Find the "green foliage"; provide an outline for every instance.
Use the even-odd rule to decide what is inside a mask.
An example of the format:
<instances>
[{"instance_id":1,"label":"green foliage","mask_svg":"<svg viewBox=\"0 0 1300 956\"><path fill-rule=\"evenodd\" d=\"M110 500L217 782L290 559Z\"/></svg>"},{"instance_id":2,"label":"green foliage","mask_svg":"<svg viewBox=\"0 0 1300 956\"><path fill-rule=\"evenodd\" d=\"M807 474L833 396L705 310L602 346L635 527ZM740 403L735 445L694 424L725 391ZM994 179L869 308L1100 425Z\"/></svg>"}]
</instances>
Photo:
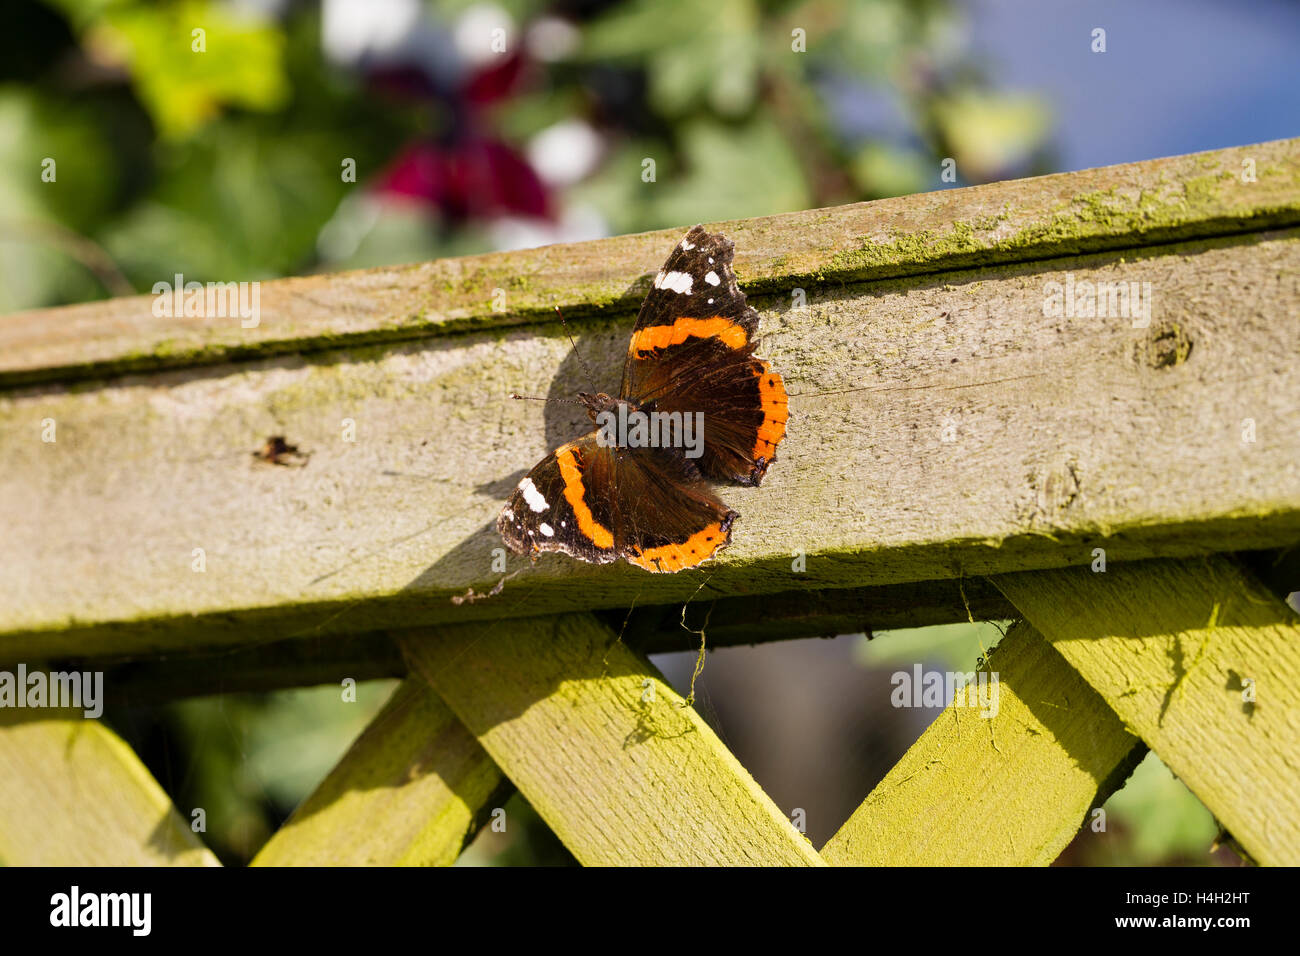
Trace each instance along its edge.
<instances>
[{"instance_id":1,"label":"green foliage","mask_svg":"<svg viewBox=\"0 0 1300 956\"><path fill-rule=\"evenodd\" d=\"M347 188L338 175L338 163L321 160L337 149L328 134L288 131L273 139L248 124L224 120L210 125L186 142L172 147L149 199L136 204L103 231L103 243L130 275L165 278L178 271L201 281L231 276L248 279L290 274L310 265L320 225L328 219ZM186 241L178 246L174 237L183 235Z\"/></svg>"},{"instance_id":2,"label":"green foliage","mask_svg":"<svg viewBox=\"0 0 1300 956\"><path fill-rule=\"evenodd\" d=\"M238 6L206 0L156 4L135 0L45 0L66 19L79 48L29 84L0 89L1 310L85 300L130 286L142 292L179 272L199 281L263 278L345 266L403 262L488 249L494 242L490 221L440 221L420 205L368 202L368 190L409 142L469 127L524 152L530 138L561 121L581 119L604 140L600 162L581 182L558 190L553 203L621 232L762 215L937 186L938 158L955 154L964 182L1015 163L1032 151L1045 130L1042 111L1031 101L984 92L965 74L961 93L950 93L941 78L960 64L960 24L948 0L766 3L759 0L628 0L603 6L593 19L571 21L580 38L575 51L555 64L531 64L522 83L486 106L451 106L452 86L437 98L393 99L368 86L362 76L328 63L322 52L320 14L310 6L292 7L281 21L255 19ZM825 82L887 91L910 112L911 134L842 131ZM526 49L529 27L552 8L539 0L512 0L498 7L514 19L510 43ZM473 0L446 0L428 5L431 23L454 37L460 17L483 14ZM58 183L42 183L38 173L44 156L58 159ZM356 162L356 182L340 177L343 160ZM641 180L646 157L656 161L655 182Z\"/></svg>"},{"instance_id":3,"label":"green foliage","mask_svg":"<svg viewBox=\"0 0 1300 956\"><path fill-rule=\"evenodd\" d=\"M373 681L357 685L355 702L344 702L339 687L331 685L269 694L246 694L188 700L167 708L161 716L179 750L160 757L141 751L186 818L193 807L205 809L207 828L202 840L227 862L247 862L293 809L320 782L391 695L393 681Z\"/></svg>"},{"instance_id":4,"label":"green foliage","mask_svg":"<svg viewBox=\"0 0 1300 956\"><path fill-rule=\"evenodd\" d=\"M631 0L614 8L587 28L582 48L584 58L592 62L610 62L643 66L647 75L650 108L665 119L676 120L702 108L730 117L742 116L756 104L762 55L759 15L753 0L724 0L703 4L688 0Z\"/></svg>"},{"instance_id":5,"label":"green foliage","mask_svg":"<svg viewBox=\"0 0 1300 956\"><path fill-rule=\"evenodd\" d=\"M1128 865L1153 865L1170 861L1204 862L1218 832L1213 816L1196 797L1153 753L1149 753L1124 786L1107 801L1105 808L1110 817L1108 826L1126 831L1130 835L1124 846L1110 850L1118 858L1094 861Z\"/></svg>"},{"instance_id":6,"label":"green foliage","mask_svg":"<svg viewBox=\"0 0 1300 956\"><path fill-rule=\"evenodd\" d=\"M725 220L753 215L756 194L761 195L765 215L806 208L810 199L797 161L776 125L768 118L758 117L741 124L727 124L711 119L698 119L685 125L678 131L682 155L664 154L661 147L649 141L623 147L590 182L575 190L575 195L609 211L616 232L627 232L673 226L688 222ZM640 179L645 158L656 160L656 181L647 184Z\"/></svg>"},{"instance_id":7,"label":"green foliage","mask_svg":"<svg viewBox=\"0 0 1300 956\"><path fill-rule=\"evenodd\" d=\"M865 193L880 197L907 195L922 190L924 183L920 158L915 151L901 149L885 143L870 142L864 145L853 158L852 174L859 187Z\"/></svg>"},{"instance_id":8,"label":"green foliage","mask_svg":"<svg viewBox=\"0 0 1300 956\"><path fill-rule=\"evenodd\" d=\"M93 276L48 241L50 223L77 231L88 231L108 212L120 173L103 141L103 131L90 107L65 103L35 90L8 86L0 89L0 313L39 304L94 298L103 293ZM41 178L48 160L53 182Z\"/></svg>"},{"instance_id":9,"label":"green foliage","mask_svg":"<svg viewBox=\"0 0 1300 956\"><path fill-rule=\"evenodd\" d=\"M932 106L933 115L942 136L951 148L966 176L978 180L988 177L1021 161L1042 138L1050 124L1047 110L1037 98L1028 96L998 96L971 90L963 90L937 98Z\"/></svg>"},{"instance_id":10,"label":"green foliage","mask_svg":"<svg viewBox=\"0 0 1300 956\"><path fill-rule=\"evenodd\" d=\"M274 27L240 17L231 6L202 0L185 0L174 4L142 4L121 2L105 5L101 17L89 22L86 42L103 59L124 63L130 70L141 101L148 108L162 137L177 140L191 134L228 104L256 110L274 110L284 106L289 93L282 63L284 36Z\"/></svg>"}]
</instances>

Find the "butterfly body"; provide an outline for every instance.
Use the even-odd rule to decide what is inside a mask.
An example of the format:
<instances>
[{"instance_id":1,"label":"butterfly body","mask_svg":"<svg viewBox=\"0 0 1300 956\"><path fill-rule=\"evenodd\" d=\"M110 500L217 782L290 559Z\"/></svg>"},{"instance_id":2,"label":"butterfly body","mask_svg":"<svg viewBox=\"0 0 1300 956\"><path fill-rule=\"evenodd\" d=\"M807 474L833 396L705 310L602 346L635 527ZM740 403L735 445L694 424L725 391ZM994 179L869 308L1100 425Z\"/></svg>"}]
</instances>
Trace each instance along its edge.
<instances>
[{"instance_id":1,"label":"butterfly body","mask_svg":"<svg viewBox=\"0 0 1300 956\"><path fill-rule=\"evenodd\" d=\"M760 483L786 431L786 393L780 375L754 354L758 317L738 288L732 267L733 242L696 226L675 246L640 310L628 349L619 395L578 393L597 430L548 454L520 483L500 514L497 527L507 545L518 554L557 551L588 562L604 564L622 558L650 572L674 572L700 564L728 544L737 514L718 499L709 483L723 481L754 486Z\"/></svg>"}]
</instances>

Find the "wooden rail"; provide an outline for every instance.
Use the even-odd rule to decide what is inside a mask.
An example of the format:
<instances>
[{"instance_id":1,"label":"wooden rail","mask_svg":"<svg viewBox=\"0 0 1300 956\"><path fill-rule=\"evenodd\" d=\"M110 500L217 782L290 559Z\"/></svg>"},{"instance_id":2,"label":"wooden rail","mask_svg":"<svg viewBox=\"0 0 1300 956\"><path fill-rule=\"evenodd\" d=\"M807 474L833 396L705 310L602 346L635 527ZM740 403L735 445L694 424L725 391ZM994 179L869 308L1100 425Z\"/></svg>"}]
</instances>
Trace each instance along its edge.
<instances>
[{"instance_id":1,"label":"wooden rail","mask_svg":"<svg viewBox=\"0 0 1300 956\"><path fill-rule=\"evenodd\" d=\"M115 300L0 319L11 387L0 395L0 659L152 654L479 619L663 603L698 598L881 587L1089 563L1100 545L1112 561L1286 545L1300 533L1300 437L1290 425L1299 384L1300 243L1288 224L1300 223L1294 142L1274 144L722 226L738 240L738 270L763 314L764 348L793 392L789 436L762 489L727 490L727 501L741 513L732 546L720 560L688 574L651 577L632 567L586 567L554 555L526 567L493 600L453 605L451 596L493 588L494 514L523 470L582 427L571 406L508 402L510 391L568 394L587 386L557 325L535 318L544 303L572 304L581 271L618 271L630 292L574 318L588 360L614 384L640 285L672 241L666 233L406 269L423 297L419 309L377 272L265 283L261 326L244 331L237 320L153 320L147 298ZM1045 283L1068 277L1150 282L1155 304L1149 328L1124 320L1044 316ZM509 310L497 317L528 328L468 329L461 321L482 276L499 276ZM187 366L59 385L77 354L90 375L132 352L158 356ZM198 353L160 349L187 330L190 336L241 337L242 361L211 364L212 343ZM312 453L304 468L270 467L250 455L275 433ZM376 343L397 313L419 328L424 338ZM944 243L957 237L997 264L979 267ZM1258 182L1241 182L1241 160L1255 157ZM259 353L270 335L295 354ZM807 309L792 310L791 288L805 288ZM843 263L872 260L866 282ZM40 441L44 421L56 422L57 442ZM308 337L296 316L306 308L316 317ZM190 570L201 548L206 570Z\"/></svg>"},{"instance_id":2,"label":"wooden rail","mask_svg":"<svg viewBox=\"0 0 1300 956\"><path fill-rule=\"evenodd\" d=\"M1300 863L1299 632L1262 560L1221 552L1287 548L1300 539L1300 434L1293 425L1300 378L1300 140L719 225L737 242L737 274L762 316L763 349L792 391L789 435L762 488L723 491L742 518L720 559L679 575L511 557L499 595L454 603L496 586L494 514L526 468L583 427L569 406L508 402L510 391L561 396L592 386L612 391L636 306L677 231L262 285L260 321L154 317L148 296L0 317L0 664L86 662L107 671L108 694L131 701L392 675L405 682L325 783L261 852L258 863L450 862L514 786L584 863L1048 863L1149 746L1178 773L1259 863ZM642 655L692 646L706 618L713 645L981 618L1023 618L991 659L1005 690L1001 713L989 721L950 707L818 854ZM66 717L0 726L0 861L211 862L130 751L96 724L80 746ZM65 792L81 755L127 844L29 846L20 838L45 794ZM1099 317L1051 308L1053 294L1122 281L1151 308ZM252 454L273 434L308 453L292 468L264 463ZM588 383L550 312L561 304L600 380Z\"/></svg>"}]
</instances>

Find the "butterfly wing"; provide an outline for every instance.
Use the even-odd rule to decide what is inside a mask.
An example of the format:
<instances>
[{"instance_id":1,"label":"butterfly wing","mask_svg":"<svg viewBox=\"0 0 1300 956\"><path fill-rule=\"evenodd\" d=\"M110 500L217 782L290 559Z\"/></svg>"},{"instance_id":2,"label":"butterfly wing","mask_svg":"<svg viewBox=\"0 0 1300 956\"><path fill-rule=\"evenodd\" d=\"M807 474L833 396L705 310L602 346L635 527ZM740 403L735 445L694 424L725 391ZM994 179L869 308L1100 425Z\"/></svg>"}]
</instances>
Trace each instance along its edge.
<instances>
[{"instance_id":1,"label":"butterfly wing","mask_svg":"<svg viewBox=\"0 0 1300 956\"><path fill-rule=\"evenodd\" d=\"M717 498L694 463L674 450L648 447L611 449L617 453L618 498L622 511L617 520L621 553L631 563L650 572L674 572L695 566L712 557L730 542L732 524L738 515Z\"/></svg>"},{"instance_id":2,"label":"butterfly wing","mask_svg":"<svg viewBox=\"0 0 1300 956\"><path fill-rule=\"evenodd\" d=\"M651 572L673 572L698 565L730 542L731 526L737 515L715 497L696 467L688 460L665 449L605 447L598 443L594 432L549 454L521 481L498 518L497 527L507 545L518 554L559 551L588 562L604 564L621 557Z\"/></svg>"},{"instance_id":3,"label":"butterfly wing","mask_svg":"<svg viewBox=\"0 0 1300 956\"><path fill-rule=\"evenodd\" d=\"M656 278L639 314L625 362L621 396L650 411L704 412L704 451L697 464L707 478L758 485L784 436L787 418L787 396L781 376L754 354L758 317L738 287L733 268L734 243L697 225L676 245Z\"/></svg>"}]
</instances>

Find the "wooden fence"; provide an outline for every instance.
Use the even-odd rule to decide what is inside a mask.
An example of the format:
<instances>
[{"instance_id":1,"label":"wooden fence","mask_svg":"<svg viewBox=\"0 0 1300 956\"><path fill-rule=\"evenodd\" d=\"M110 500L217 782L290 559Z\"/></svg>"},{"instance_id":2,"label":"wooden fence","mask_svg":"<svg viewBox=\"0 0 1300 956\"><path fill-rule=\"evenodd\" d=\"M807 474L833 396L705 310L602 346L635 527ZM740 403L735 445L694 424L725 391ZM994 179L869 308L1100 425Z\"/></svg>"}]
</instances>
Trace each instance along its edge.
<instances>
[{"instance_id":1,"label":"wooden fence","mask_svg":"<svg viewBox=\"0 0 1300 956\"><path fill-rule=\"evenodd\" d=\"M678 230L503 254L263 283L260 320L155 316L150 295L7 316L0 323L0 665L104 670L107 693L135 701L398 675L403 682L368 730L257 858L256 863L451 863L512 787L522 792L578 860L588 864L1050 863L1150 747L1185 782L1256 862L1300 864L1300 624L1283 597L1296 586L1300 515L1300 139L720 225L737 243L737 275L763 317L763 351L792 392L789 436L761 489L725 489L741 520L720 560L676 575L512 557L504 589L486 600L450 600L497 585L495 514L524 469L580 428L580 409L506 401L509 392L567 395L588 386L551 311L561 305L605 391L614 389L633 314ZM987 664L1000 675L1001 707L991 720L949 707L823 848L813 847L644 656L697 645L684 620L714 646L982 618L1018 618ZM139 760L106 726L55 712L0 709L0 861L8 863L215 863ZM1052 288L1135 282L1150 312L1102 316L1047 307ZM269 466L251 454L275 434L310 454L295 467Z\"/></svg>"}]
</instances>

